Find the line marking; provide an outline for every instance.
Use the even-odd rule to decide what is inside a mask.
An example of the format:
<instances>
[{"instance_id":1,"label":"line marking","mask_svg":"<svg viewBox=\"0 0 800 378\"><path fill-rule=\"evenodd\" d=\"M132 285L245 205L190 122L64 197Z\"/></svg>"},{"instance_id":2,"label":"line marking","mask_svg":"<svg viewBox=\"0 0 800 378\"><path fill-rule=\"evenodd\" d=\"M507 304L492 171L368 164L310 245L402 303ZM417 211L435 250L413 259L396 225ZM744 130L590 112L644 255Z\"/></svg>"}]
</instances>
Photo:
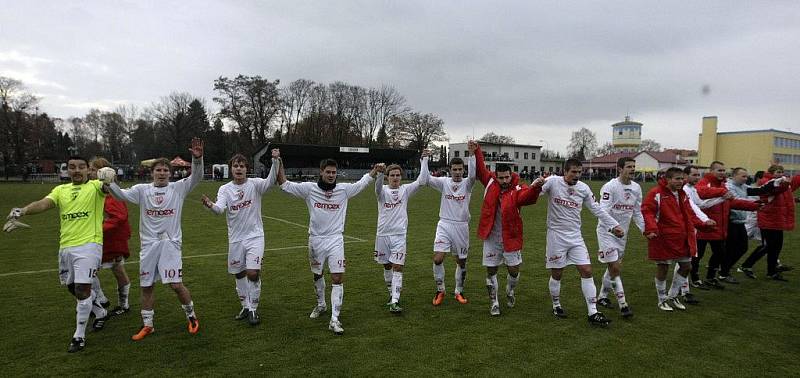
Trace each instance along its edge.
<instances>
[{"instance_id":1,"label":"line marking","mask_svg":"<svg viewBox=\"0 0 800 378\"><path fill-rule=\"evenodd\" d=\"M0 277L3 277L19 275L24 275L42 273L57 272L59 269L43 269L45 270L0 273ZM214 253L210 254L194 255L186 256L182 256L182 259L188 259L209 257L222 256L227 256L228 253ZM287 250L308 248L308 245L300 245L298 246L294 246L271 248L265 248L264 251L278 251ZM344 241L345 244L350 243L356 243L365 242L365 240L351 240L349 241ZM126 264L137 264L140 262L137 260L135 261L125 261Z\"/></svg>"},{"instance_id":2,"label":"line marking","mask_svg":"<svg viewBox=\"0 0 800 378\"><path fill-rule=\"evenodd\" d=\"M284 219L278 218L262 215L263 218L265 218L281 222L303 228L307 230L309 226L301 224L289 221ZM363 242L367 241L367 240L352 236L343 234L344 237L352 239L356 241Z\"/></svg>"}]
</instances>

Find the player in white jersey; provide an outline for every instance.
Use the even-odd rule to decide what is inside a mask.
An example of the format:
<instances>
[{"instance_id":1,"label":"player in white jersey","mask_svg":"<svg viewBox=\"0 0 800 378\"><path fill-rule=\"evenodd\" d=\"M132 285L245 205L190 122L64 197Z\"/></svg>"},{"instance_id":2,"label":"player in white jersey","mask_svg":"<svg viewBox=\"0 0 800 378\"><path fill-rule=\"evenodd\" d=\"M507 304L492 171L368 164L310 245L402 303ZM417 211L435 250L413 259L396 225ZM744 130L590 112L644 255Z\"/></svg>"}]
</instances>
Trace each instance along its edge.
<instances>
[{"instance_id":1,"label":"player in white jersey","mask_svg":"<svg viewBox=\"0 0 800 378\"><path fill-rule=\"evenodd\" d=\"M428 151L424 151L422 155L420 173L416 181L406 184L400 185L403 174L402 168L396 164L389 165L385 170L388 181L388 185L383 184L384 173L379 173L376 178L375 187L378 209L378 215L375 248L375 262L384 266L383 274L385 283L389 291L390 298L387 304L391 313L402 313L402 308L399 303L403 281L403 269L407 255L406 242L408 223L407 207L409 198L415 194L420 188L426 184L428 157Z\"/></svg>"},{"instance_id":2,"label":"player in white jersey","mask_svg":"<svg viewBox=\"0 0 800 378\"><path fill-rule=\"evenodd\" d=\"M697 167L689 165L683 169L686 179L683 189L689 199L690 206L695 214L701 221L706 222L710 219L702 210L711 207L712 207L725 200L721 197L706 199L700 199L695 186L701 178L700 170ZM704 290L710 290L710 287L701 281L698 276L697 280L687 280L680 289L681 295L683 302L690 304L700 304L699 300L691 293L690 286ZM695 256L692 258L693 269L696 273L699 268L699 259ZM680 269L679 264L675 264L674 273L677 274Z\"/></svg>"},{"instance_id":3,"label":"player in white jersey","mask_svg":"<svg viewBox=\"0 0 800 378\"><path fill-rule=\"evenodd\" d=\"M158 281L169 285L175 292L188 320L188 332L195 335L199 329L199 322L195 313L192 299L189 291L182 282L182 246L181 217L183 204L189 192L203 179L203 142L198 138L193 138L190 151L192 155L192 169L190 177L173 182L169 181L172 168L168 159L162 158L156 160L152 167L153 184L138 184L128 189L121 189L115 182L110 185L111 192L117 198L139 205L140 211L139 229L141 246L139 275L142 295L141 301L143 325L137 334L131 336L134 341L141 340L154 331L154 283Z\"/></svg>"},{"instance_id":4,"label":"player in white jersey","mask_svg":"<svg viewBox=\"0 0 800 378\"><path fill-rule=\"evenodd\" d=\"M427 178L428 185L441 193L439 219L434 243L433 272L437 290L432 302L434 306L440 305L444 299L445 289L445 271L443 263L446 253L452 253L457 263L455 275L455 299L462 304L469 303L463 294L463 287L467 273L466 264L469 248L469 223L470 219L469 206L472 189L476 181L475 156L467 157L467 177L463 179L464 169L464 161L460 158L453 158L450 162L450 177L435 177L431 176Z\"/></svg>"},{"instance_id":5,"label":"player in white jersey","mask_svg":"<svg viewBox=\"0 0 800 378\"><path fill-rule=\"evenodd\" d=\"M597 291L593 279L590 258L581 233L581 208L585 207L598 217L604 228L618 237L623 237L625 233L616 220L612 217L595 202L593 194L589 186L579 180L582 169L581 161L569 158L565 163L563 176L552 176L546 179L540 177L534 181L533 185L542 187L542 194L548 194L546 266L551 272L549 286L553 304L553 314L559 318L567 317L560 304L560 284L563 268L568 265L576 265L581 277L581 286L588 309L588 320L590 324L605 326L611 321L595 308Z\"/></svg>"},{"instance_id":6,"label":"player in white jersey","mask_svg":"<svg viewBox=\"0 0 800 378\"><path fill-rule=\"evenodd\" d=\"M247 319L249 324L255 326L261 322L257 311L260 300L261 288L260 270L263 259L265 241L261 211L262 195L275 185L277 172L280 166L279 149L273 149L271 169L267 178L247 178L248 162L247 158L241 154L234 155L229 162L233 178L231 182L222 185L218 190L216 202L212 202L206 195L202 196L203 205L218 215L226 212L229 242L228 259L228 272L235 276L235 288L242 308L233 319L240 320Z\"/></svg>"},{"instance_id":7,"label":"player in white jersey","mask_svg":"<svg viewBox=\"0 0 800 378\"><path fill-rule=\"evenodd\" d=\"M607 228L599 222L596 231L599 247L598 257L600 262L608 265L604 273L601 287L598 297L598 304L607 308L614 308L608 298L608 294L613 291L616 296L621 313L623 318L630 318L633 314L626 300L620 275L621 271L621 263L624 256L628 231L632 219L640 231L644 233L644 221L641 211L642 195L641 188L637 183L632 181L635 170L635 160L630 157L624 157L617 160L618 177L611 180L601 188L600 206L614 218L626 233L623 237L617 237L609 233Z\"/></svg>"},{"instance_id":8,"label":"player in white jersey","mask_svg":"<svg viewBox=\"0 0 800 378\"><path fill-rule=\"evenodd\" d=\"M331 297L332 308L329 329L339 336L344 332L339 317L343 299L343 278L346 264L344 252L343 234L348 201L367 187L378 172L385 170L383 164L376 164L372 170L355 183L337 183L337 162L332 159L326 159L320 163L320 177L317 183L306 182L298 184L287 180L282 171L278 174L278 181L282 190L294 196L305 200L309 213L309 263L313 275L317 304L310 314L310 318L317 318L327 310L325 295L324 265L328 265L332 282Z\"/></svg>"}]
</instances>

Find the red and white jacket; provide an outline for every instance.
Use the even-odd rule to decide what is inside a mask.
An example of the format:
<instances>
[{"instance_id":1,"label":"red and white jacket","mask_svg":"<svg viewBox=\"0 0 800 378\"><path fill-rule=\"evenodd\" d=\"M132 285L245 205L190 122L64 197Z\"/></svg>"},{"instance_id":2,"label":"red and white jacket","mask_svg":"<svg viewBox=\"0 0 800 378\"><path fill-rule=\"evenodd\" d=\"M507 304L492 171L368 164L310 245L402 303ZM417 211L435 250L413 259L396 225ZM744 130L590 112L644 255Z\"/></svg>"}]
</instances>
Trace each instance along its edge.
<instances>
[{"instance_id":1,"label":"red and white jacket","mask_svg":"<svg viewBox=\"0 0 800 378\"><path fill-rule=\"evenodd\" d=\"M489 237L494 225L497 207L499 202L501 210L503 250L507 252L520 251L523 246L523 225L520 213L520 207L536 203L542 187L530 187L519 183L519 176L515 173L511 172L511 186L506 191L502 191L495 175L486 168L482 152L479 147L475 152L476 160L476 176L485 187L484 198L477 233L480 239L485 240Z\"/></svg>"},{"instance_id":2,"label":"red and white jacket","mask_svg":"<svg viewBox=\"0 0 800 378\"><path fill-rule=\"evenodd\" d=\"M652 260L668 260L697 255L695 228L708 228L695 214L691 206L689 198L683 190L672 191L667 185L666 180L660 179L658 185L654 187L648 192L643 201L641 210L645 221L645 235L656 233L656 237L648 240L648 257Z\"/></svg>"},{"instance_id":3,"label":"red and white jacket","mask_svg":"<svg viewBox=\"0 0 800 378\"><path fill-rule=\"evenodd\" d=\"M800 175L795 175L787 182L777 188L773 195L767 196L761 196L761 198L766 204L758 213L758 227L762 229L790 231L794 229L795 223L795 203L792 193L800 187ZM759 181L759 185L763 185L775 177L768 173Z\"/></svg>"},{"instance_id":4,"label":"red and white jacket","mask_svg":"<svg viewBox=\"0 0 800 378\"><path fill-rule=\"evenodd\" d=\"M703 209L703 212L711 219L717 223L717 227L709 231L703 231L698 228L697 239L706 240L725 240L727 237L728 225L730 217L730 209L753 211L758 210L759 204L751 200L737 199L730 199L710 207ZM724 196L728 191L724 180L719 180L714 174L708 173L695 186L698 194L701 199L706 199Z\"/></svg>"}]
</instances>

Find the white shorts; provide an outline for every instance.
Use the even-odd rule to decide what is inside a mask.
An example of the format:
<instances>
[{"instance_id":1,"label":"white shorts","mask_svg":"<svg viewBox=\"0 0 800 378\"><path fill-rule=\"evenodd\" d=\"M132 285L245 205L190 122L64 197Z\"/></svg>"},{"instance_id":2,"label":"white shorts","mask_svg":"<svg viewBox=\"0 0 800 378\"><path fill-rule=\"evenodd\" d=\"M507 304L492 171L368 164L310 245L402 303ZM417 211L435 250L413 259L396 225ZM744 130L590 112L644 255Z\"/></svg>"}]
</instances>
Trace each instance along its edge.
<instances>
[{"instance_id":1,"label":"white shorts","mask_svg":"<svg viewBox=\"0 0 800 378\"><path fill-rule=\"evenodd\" d=\"M685 256L687 257L682 257L677 259L659 260L654 260L654 262L658 265L670 265L676 263L686 263L691 262L691 256Z\"/></svg>"},{"instance_id":2,"label":"white shorts","mask_svg":"<svg viewBox=\"0 0 800 378\"><path fill-rule=\"evenodd\" d=\"M521 251L506 252L504 250L501 238L491 234L487 239L483 241L483 256L482 265L488 267L496 267L504 264L509 267L521 265L522 261Z\"/></svg>"},{"instance_id":3,"label":"white shorts","mask_svg":"<svg viewBox=\"0 0 800 378\"><path fill-rule=\"evenodd\" d=\"M120 265L124 265L125 259L123 256L117 256L114 260L101 263L101 268L104 269L110 269L114 267L114 266L118 264Z\"/></svg>"},{"instance_id":4,"label":"white shorts","mask_svg":"<svg viewBox=\"0 0 800 378\"><path fill-rule=\"evenodd\" d=\"M546 268L550 269L555 268L563 268L568 265L589 265L591 264L587 248L580 234L564 235L548 230L546 238Z\"/></svg>"},{"instance_id":5,"label":"white shorts","mask_svg":"<svg viewBox=\"0 0 800 378\"><path fill-rule=\"evenodd\" d=\"M601 233L599 230L597 234L599 247L598 256L598 260L602 263L609 263L622 260L624 256L626 244L626 237L618 238L612 234L604 231Z\"/></svg>"},{"instance_id":6,"label":"white shorts","mask_svg":"<svg viewBox=\"0 0 800 378\"><path fill-rule=\"evenodd\" d=\"M406 257L406 235L389 235L385 236L377 236L375 243L375 253L374 257L376 262L383 265L391 263L391 264L404 265Z\"/></svg>"},{"instance_id":7,"label":"white shorts","mask_svg":"<svg viewBox=\"0 0 800 378\"><path fill-rule=\"evenodd\" d=\"M145 287L153 286L154 283L160 280L164 284L182 282L182 253L180 245L169 240L160 240L144 246L143 245L140 254L140 286Z\"/></svg>"},{"instance_id":8,"label":"white shorts","mask_svg":"<svg viewBox=\"0 0 800 378\"><path fill-rule=\"evenodd\" d=\"M64 248L59 250L59 280L62 285L77 284L91 284L100 266L102 258L102 245L95 243L88 243L78 246Z\"/></svg>"},{"instance_id":9,"label":"white shorts","mask_svg":"<svg viewBox=\"0 0 800 378\"><path fill-rule=\"evenodd\" d=\"M323 274L324 265L327 263L330 273L341 273L345 272L346 260L345 260L343 236L340 233L339 235L317 236L310 236L308 245L309 249L309 262L311 270L314 274L319 275Z\"/></svg>"},{"instance_id":10,"label":"white shorts","mask_svg":"<svg viewBox=\"0 0 800 378\"><path fill-rule=\"evenodd\" d=\"M260 270L264 252L264 238L259 236L229 244L228 263L228 272L231 274L237 274L246 270Z\"/></svg>"},{"instance_id":11,"label":"white shorts","mask_svg":"<svg viewBox=\"0 0 800 378\"><path fill-rule=\"evenodd\" d=\"M433 248L434 252L451 252L457 255L458 259L467 259L469 248L469 223L458 223L439 220L437 226L435 240Z\"/></svg>"}]
</instances>

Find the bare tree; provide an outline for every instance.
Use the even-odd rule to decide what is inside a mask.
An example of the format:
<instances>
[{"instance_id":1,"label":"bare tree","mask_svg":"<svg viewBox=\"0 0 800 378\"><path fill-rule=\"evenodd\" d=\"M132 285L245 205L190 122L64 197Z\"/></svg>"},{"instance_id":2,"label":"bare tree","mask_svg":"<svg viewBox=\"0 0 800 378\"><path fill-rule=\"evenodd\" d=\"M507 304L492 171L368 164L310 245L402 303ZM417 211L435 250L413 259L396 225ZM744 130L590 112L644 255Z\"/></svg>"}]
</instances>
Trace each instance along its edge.
<instances>
[{"instance_id":1,"label":"bare tree","mask_svg":"<svg viewBox=\"0 0 800 378\"><path fill-rule=\"evenodd\" d=\"M500 144L514 144L515 140L513 137L509 136L495 134L494 132L490 132L484 135L478 140L485 142L495 143Z\"/></svg>"},{"instance_id":2,"label":"bare tree","mask_svg":"<svg viewBox=\"0 0 800 378\"><path fill-rule=\"evenodd\" d=\"M586 160L594 156L594 153L597 148L597 139L595 133L586 128L581 128L581 129L572 133L570 144L567 147L570 158L576 158L582 161Z\"/></svg>"},{"instance_id":3,"label":"bare tree","mask_svg":"<svg viewBox=\"0 0 800 378\"><path fill-rule=\"evenodd\" d=\"M280 125L280 121L276 119L282 109L278 88L279 80L270 81L259 76L249 76L239 75L232 80L222 76L214 82L214 89L220 95L212 99L222 107L219 115L235 122L237 130L241 136L245 137L249 144L246 148L248 153L255 149L253 138L257 144L265 144L271 134L271 129L276 125Z\"/></svg>"},{"instance_id":4,"label":"bare tree","mask_svg":"<svg viewBox=\"0 0 800 378\"><path fill-rule=\"evenodd\" d=\"M298 79L289 84L289 86L281 89L281 124L285 131L281 130L281 133L286 136L286 140L291 140L295 135L295 126L306 117L309 112L309 103L315 83L312 81L304 79Z\"/></svg>"},{"instance_id":5,"label":"bare tree","mask_svg":"<svg viewBox=\"0 0 800 378\"><path fill-rule=\"evenodd\" d=\"M444 121L434 114L421 114L417 112L412 112L405 114L396 116L392 118L392 123L391 134L395 135L399 140L404 142L406 148L413 149L420 152L427 148L434 142L448 141L448 139L443 127Z\"/></svg>"},{"instance_id":6,"label":"bare tree","mask_svg":"<svg viewBox=\"0 0 800 378\"><path fill-rule=\"evenodd\" d=\"M606 142L606 143L599 147L596 152L596 156L603 156L611 154L618 152L618 149L614 146L612 142Z\"/></svg>"},{"instance_id":7,"label":"bare tree","mask_svg":"<svg viewBox=\"0 0 800 378\"><path fill-rule=\"evenodd\" d=\"M661 144L651 139L642 139L638 150L641 151L651 151L660 152L662 149Z\"/></svg>"}]
</instances>

